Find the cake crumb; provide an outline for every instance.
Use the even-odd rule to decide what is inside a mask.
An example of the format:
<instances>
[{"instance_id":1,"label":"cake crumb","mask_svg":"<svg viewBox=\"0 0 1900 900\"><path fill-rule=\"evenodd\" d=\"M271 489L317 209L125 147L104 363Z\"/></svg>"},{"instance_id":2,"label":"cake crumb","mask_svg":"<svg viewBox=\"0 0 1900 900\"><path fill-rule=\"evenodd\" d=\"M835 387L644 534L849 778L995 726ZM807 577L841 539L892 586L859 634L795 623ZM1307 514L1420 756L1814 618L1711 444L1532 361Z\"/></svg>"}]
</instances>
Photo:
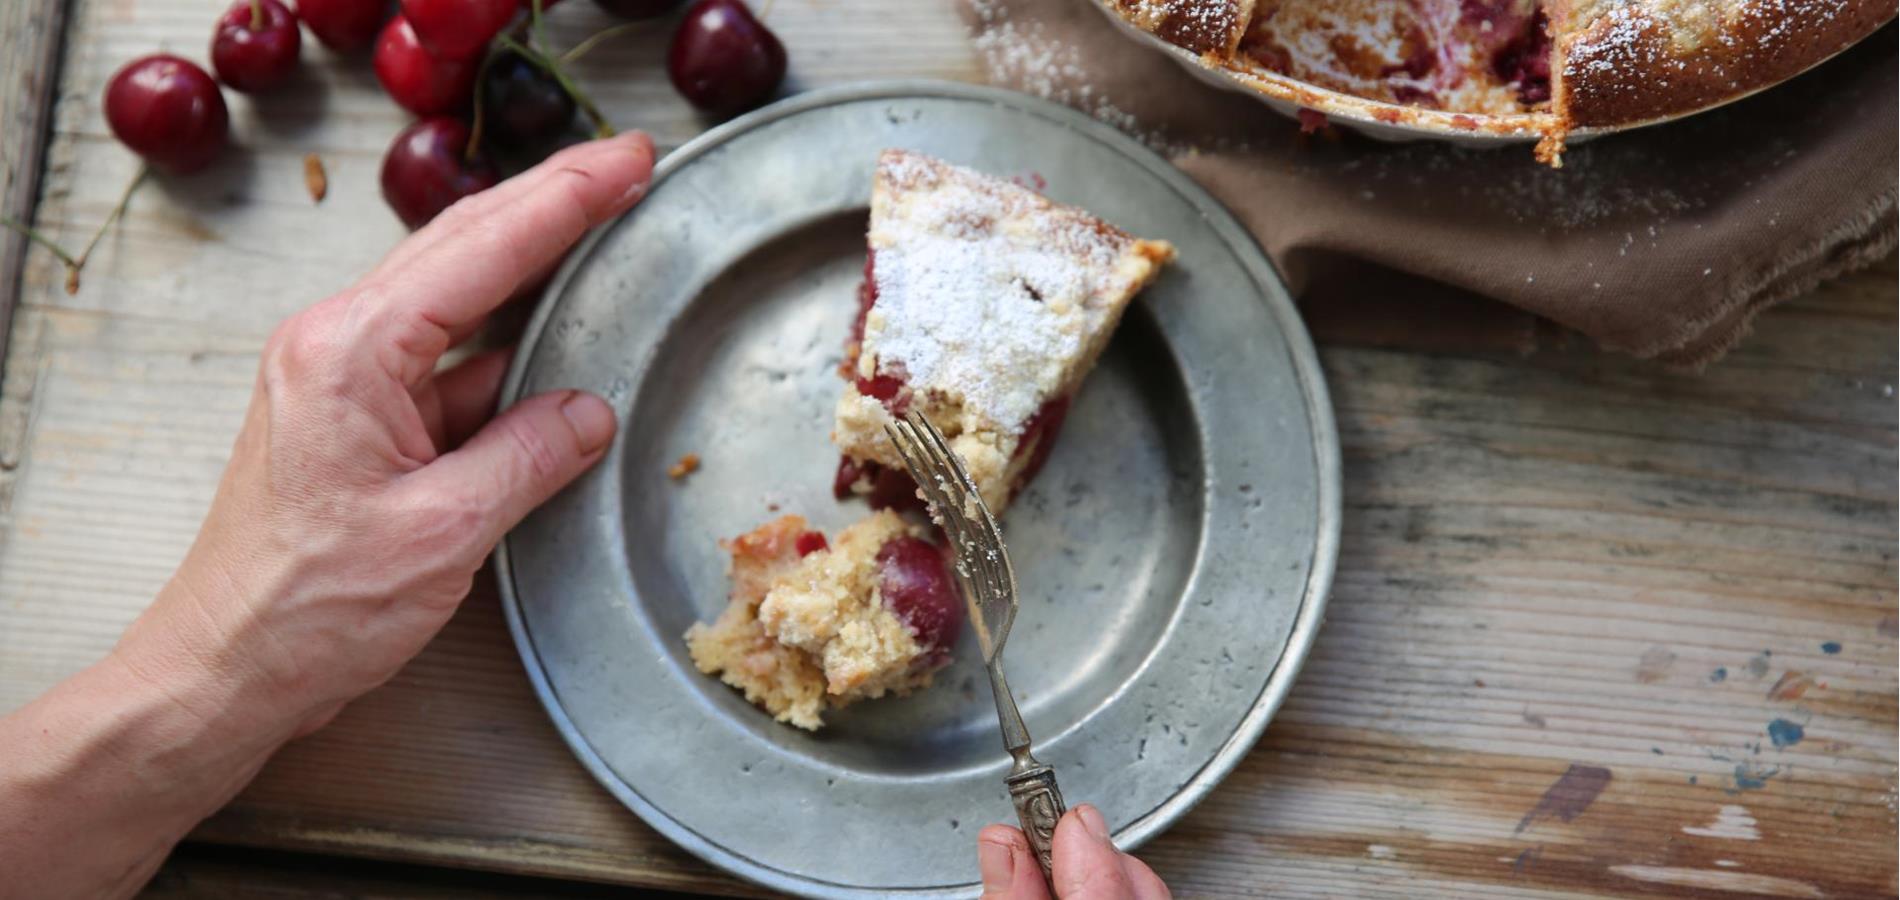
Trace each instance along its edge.
<instances>
[{"instance_id":1,"label":"cake crumb","mask_svg":"<svg viewBox=\"0 0 1900 900\"><path fill-rule=\"evenodd\" d=\"M683 479L697 470L700 465L700 457L694 453L686 453L667 469L667 473L669 477L675 480Z\"/></svg>"}]
</instances>

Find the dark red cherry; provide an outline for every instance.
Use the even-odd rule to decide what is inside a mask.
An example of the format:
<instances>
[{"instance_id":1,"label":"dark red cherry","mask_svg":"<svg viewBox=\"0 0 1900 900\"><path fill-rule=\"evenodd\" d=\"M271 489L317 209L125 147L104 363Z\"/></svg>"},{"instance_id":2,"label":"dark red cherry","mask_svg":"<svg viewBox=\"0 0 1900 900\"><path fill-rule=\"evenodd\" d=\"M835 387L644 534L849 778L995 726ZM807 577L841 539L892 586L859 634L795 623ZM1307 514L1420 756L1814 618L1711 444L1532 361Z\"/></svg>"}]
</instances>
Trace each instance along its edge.
<instances>
[{"instance_id":1,"label":"dark red cherry","mask_svg":"<svg viewBox=\"0 0 1900 900\"><path fill-rule=\"evenodd\" d=\"M225 144L228 126L228 112L218 84L202 69L187 60L166 53L137 58L120 69L107 85L104 102L106 120L117 139L159 169L178 174L193 172L211 163Z\"/></svg>"},{"instance_id":2,"label":"dark red cherry","mask_svg":"<svg viewBox=\"0 0 1900 900\"><path fill-rule=\"evenodd\" d=\"M448 117L433 117L414 123L398 135L385 156L380 179L383 197L405 225L413 229L421 227L457 200L494 186L501 179L498 170L483 157L467 158L466 151L470 135L467 126L459 120Z\"/></svg>"},{"instance_id":3,"label":"dark red cherry","mask_svg":"<svg viewBox=\"0 0 1900 900\"><path fill-rule=\"evenodd\" d=\"M569 129L576 111L576 102L548 72L516 53L508 52L497 56L488 65L481 88L481 97L486 135L502 147L523 148L554 140Z\"/></svg>"},{"instance_id":4,"label":"dark red cherry","mask_svg":"<svg viewBox=\"0 0 1900 900\"><path fill-rule=\"evenodd\" d=\"M296 0L296 15L321 43L333 50L342 53L353 52L368 46L375 38L387 17L388 7L386 0Z\"/></svg>"},{"instance_id":5,"label":"dark red cherry","mask_svg":"<svg viewBox=\"0 0 1900 900\"><path fill-rule=\"evenodd\" d=\"M278 0L237 0L218 21L210 49L212 67L221 81L235 90L248 93L265 91L283 82L297 66L302 35L294 15Z\"/></svg>"},{"instance_id":6,"label":"dark red cherry","mask_svg":"<svg viewBox=\"0 0 1900 900\"><path fill-rule=\"evenodd\" d=\"M921 645L940 651L946 651L953 646L959 633L963 616L963 606L942 553L937 547L919 538L904 536L886 542L876 556L879 573L879 592L885 604L908 625Z\"/></svg>"},{"instance_id":7,"label":"dark red cherry","mask_svg":"<svg viewBox=\"0 0 1900 900\"><path fill-rule=\"evenodd\" d=\"M824 533L816 531L807 531L800 534L795 540L795 550L799 557L803 557L815 552L828 549L828 543Z\"/></svg>"},{"instance_id":8,"label":"dark red cherry","mask_svg":"<svg viewBox=\"0 0 1900 900\"><path fill-rule=\"evenodd\" d=\"M517 15L517 0L401 0L401 14L410 24L423 47L437 57L462 60L477 56Z\"/></svg>"},{"instance_id":9,"label":"dark red cherry","mask_svg":"<svg viewBox=\"0 0 1900 900\"><path fill-rule=\"evenodd\" d=\"M456 112L466 109L470 102L476 66L472 61L436 57L422 47L410 23L399 14L385 26L377 43L373 62L378 79L395 102L420 117Z\"/></svg>"},{"instance_id":10,"label":"dark red cherry","mask_svg":"<svg viewBox=\"0 0 1900 900\"><path fill-rule=\"evenodd\" d=\"M664 15L679 5L680 0L596 0L597 4L603 9L612 14L627 19L643 19L654 18Z\"/></svg>"},{"instance_id":11,"label":"dark red cherry","mask_svg":"<svg viewBox=\"0 0 1900 900\"><path fill-rule=\"evenodd\" d=\"M780 40L759 21L741 0L697 0L687 10L670 44L667 61L668 74L677 91L697 108L717 113L737 112L761 104L776 90L786 71L786 53Z\"/></svg>"}]
</instances>

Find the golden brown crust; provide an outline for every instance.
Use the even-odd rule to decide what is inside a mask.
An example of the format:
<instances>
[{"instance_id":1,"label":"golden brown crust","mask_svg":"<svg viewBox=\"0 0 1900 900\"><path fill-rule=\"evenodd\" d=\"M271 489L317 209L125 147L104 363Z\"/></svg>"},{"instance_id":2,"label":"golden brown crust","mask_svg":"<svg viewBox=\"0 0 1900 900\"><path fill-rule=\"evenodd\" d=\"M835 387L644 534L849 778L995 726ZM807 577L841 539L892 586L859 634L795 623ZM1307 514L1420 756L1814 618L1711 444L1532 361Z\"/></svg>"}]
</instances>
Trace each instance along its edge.
<instances>
[{"instance_id":1,"label":"golden brown crust","mask_svg":"<svg viewBox=\"0 0 1900 900\"><path fill-rule=\"evenodd\" d=\"M1667 10L1678 5L1653 0L1649 3L1579 4L1566 27L1560 28L1554 68L1561 83L1560 107L1572 127L1624 125L1691 112L1774 84L1797 74L1852 45L1895 15L1892 0L1748 0L1712 13L1712 4L1693 9L1694 18L1716 17L1714 21L1686 22L1690 15L1672 16Z\"/></svg>"},{"instance_id":2,"label":"golden brown crust","mask_svg":"<svg viewBox=\"0 0 1900 900\"><path fill-rule=\"evenodd\" d=\"M1233 53L1251 17L1255 0L1115 0L1116 7L1124 19L1170 43L1198 54L1225 60Z\"/></svg>"}]
</instances>

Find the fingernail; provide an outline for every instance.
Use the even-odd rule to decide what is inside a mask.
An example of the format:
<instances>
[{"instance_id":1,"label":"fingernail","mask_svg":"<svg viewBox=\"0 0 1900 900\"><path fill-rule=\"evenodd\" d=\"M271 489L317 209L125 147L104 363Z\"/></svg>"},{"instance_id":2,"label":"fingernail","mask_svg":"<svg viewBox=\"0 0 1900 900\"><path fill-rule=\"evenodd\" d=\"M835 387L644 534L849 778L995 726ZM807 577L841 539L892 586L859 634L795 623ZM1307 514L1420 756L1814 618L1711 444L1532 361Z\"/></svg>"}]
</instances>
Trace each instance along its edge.
<instances>
[{"instance_id":1,"label":"fingernail","mask_svg":"<svg viewBox=\"0 0 1900 900\"><path fill-rule=\"evenodd\" d=\"M575 391L560 405L560 410L576 434L578 451L583 455L589 455L604 447L611 439L615 430L614 413L604 400L587 392Z\"/></svg>"},{"instance_id":2,"label":"fingernail","mask_svg":"<svg viewBox=\"0 0 1900 900\"><path fill-rule=\"evenodd\" d=\"M642 134L636 132L624 137L629 154L650 164L653 156L651 141ZM624 191L617 203L623 206L631 206L643 197L650 185L650 173L639 178Z\"/></svg>"},{"instance_id":3,"label":"fingernail","mask_svg":"<svg viewBox=\"0 0 1900 900\"><path fill-rule=\"evenodd\" d=\"M984 840L978 842L979 864L981 878L985 892L1006 892L1013 884L1014 855L1010 847Z\"/></svg>"},{"instance_id":4,"label":"fingernail","mask_svg":"<svg viewBox=\"0 0 1900 900\"><path fill-rule=\"evenodd\" d=\"M1106 821L1098 809L1090 804L1083 804L1077 807L1077 812L1087 833L1098 840L1106 843L1110 842L1110 835Z\"/></svg>"}]
</instances>

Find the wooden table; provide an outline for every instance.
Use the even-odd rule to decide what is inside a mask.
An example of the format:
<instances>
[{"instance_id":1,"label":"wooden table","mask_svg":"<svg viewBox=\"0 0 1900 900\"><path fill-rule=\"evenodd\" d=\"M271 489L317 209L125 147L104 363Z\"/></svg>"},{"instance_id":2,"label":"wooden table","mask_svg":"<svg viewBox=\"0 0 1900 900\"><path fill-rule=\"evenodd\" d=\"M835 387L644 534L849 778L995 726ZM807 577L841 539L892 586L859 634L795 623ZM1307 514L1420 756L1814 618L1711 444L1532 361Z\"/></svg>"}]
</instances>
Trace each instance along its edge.
<instances>
[{"instance_id":1,"label":"wooden table","mask_svg":"<svg viewBox=\"0 0 1900 900\"><path fill-rule=\"evenodd\" d=\"M1894 896L1896 889L1896 270L1892 260L1769 313L1741 348L1700 378L1601 354L1497 307L1432 327L1393 324L1393 308L1309 310L1336 405L1345 459L1345 521L1338 580L1315 654L1263 741L1206 803L1142 852L1183 896ZM0 707L10 710L103 653L174 567L203 515L250 389L257 348L276 321L349 281L402 233L376 194L378 160L406 116L381 96L365 63L309 50L301 82L259 104L232 94L236 147L210 172L146 188L71 297L44 251L26 255L0 404ZM362 892L419 893L346 877L280 850L737 895L751 892L662 840L593 783L560 742L532 695L486 584L419 659L320 733L287 748L229 808L205 823L154 893L213 895L278 870L287 896L343 882ZM110 207L135 161L108 137L99 109L100 86L121 61L161 45L202 57L214 3L31 0L0 7L6 202L76 244ZM770 17L791 48L796 88L898 74L974 79L980 75L952 11L932 2L779 0ZM673 96L657 66L666 35L656 28L590 56L580 75L615 120L676 145L702 126ZM34 94L63 48L63 69L41 165ZM570 2L553 15L557 42L569 44L604 22L590 4ZM332 196L318 207L304 194L299 158L312 150L328 163Z\"/></svg>"}]
</instances>

